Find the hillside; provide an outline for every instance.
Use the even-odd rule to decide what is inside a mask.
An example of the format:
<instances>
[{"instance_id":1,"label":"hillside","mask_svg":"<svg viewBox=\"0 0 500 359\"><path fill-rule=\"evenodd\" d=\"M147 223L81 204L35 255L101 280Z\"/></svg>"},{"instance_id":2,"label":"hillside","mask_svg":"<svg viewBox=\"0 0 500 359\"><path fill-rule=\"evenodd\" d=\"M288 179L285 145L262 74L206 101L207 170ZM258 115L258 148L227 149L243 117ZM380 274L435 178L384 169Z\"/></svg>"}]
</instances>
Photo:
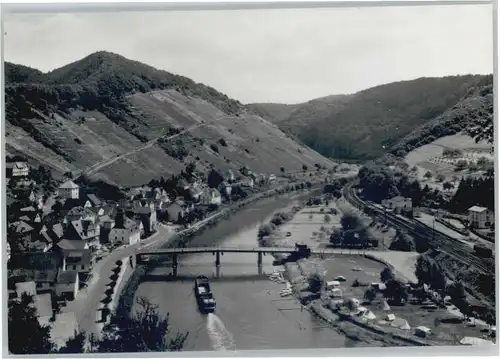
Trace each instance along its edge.
<instances>
[{"instance_id":1,"label":"hillside","mask_svg":"<svg viewBox=\"0 0 500 359\"><path fill-rule=\"evenodd\" d=\"M376 158L398 143L401 138L408 135L414 130L441 115L456 104L483 80L486 76L467 75L438 78L420 78L415 80L398 82L375 87L350 95L331 96L310 101L298 106L284 119L280 117L276 121L281 129L296 136L299 140L327 157L351 160L366 160ZM261 104L258 109L264 108L269 114L274 112ZM279 110L280 115L285 112Z\"/></svg>"},{"instance_id":2,"label":"hillside","mask_svg":"<svg viewBox=\"0 0 500 359\"><path fill-rule=\"evenodd\" d=\"M278 124L283 121L289 118L293 111L300 107L302 104L290 104L268 103L255 103L253 104L249 104L245 106L263 118L274 123Z\"/></svg>"},{"instance_id":3,"label":"hillside","mask_svg":"<svg viewBox=\"0 0 500 359\"><path fill-rule=\"evenodd\" d=\"M279 173L282 166L287 171L300 171L304 164L312 168L316 164L331 165L330 161L315 152L296 143L273 124L247 111L244 106L211 88L184 77L168 73L111 53L99 52L46 74L20 65L6 64L6 149L9 154L20 154L28 157L32 165L43 164L58 172L90 170L91 175L122 186L132 186L147 183L150 179L181 172L189 162L194 162L202 173L212 166L236 170L245 165L256 172Z\"/></svg>"},{"instance_id":4,"label":"hillside","mask_svg":"<svg viewBox=\"0 0 500 359\"><path fill-rule=\"evenodd\" d=\"M408 153L415 149L431 143L440 138L457 134L472 127L481 119L486 122L493 122L493 78L491 75L484 77L473 87L455 104L444 112L422 126L419 127L404 137L392 148L390 152L397 156L402 157Z\"/></svg>"}]
</instances>

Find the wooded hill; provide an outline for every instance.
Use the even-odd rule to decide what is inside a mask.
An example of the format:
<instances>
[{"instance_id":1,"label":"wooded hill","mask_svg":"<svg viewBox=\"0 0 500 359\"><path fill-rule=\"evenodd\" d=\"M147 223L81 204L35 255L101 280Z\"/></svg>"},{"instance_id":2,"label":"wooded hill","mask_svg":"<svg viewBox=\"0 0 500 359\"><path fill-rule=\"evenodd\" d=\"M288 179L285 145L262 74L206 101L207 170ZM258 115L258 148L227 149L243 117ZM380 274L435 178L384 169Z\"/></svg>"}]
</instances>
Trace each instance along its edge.
<instances>
[{"instance_id":1,"label":"wooded hill","mask_svg":"<svg viewBox=\"0 0 500 359\"><path fill-rule=\"evenodd\" d=\"M272 116L281 129L296 136L300 141L327 157L350 160L363 160L374 159L389 151L400 154L443 136L459 132L469 125L468 121L478 116L492 116L492 76L467 75L438 78L420 78L415 80L392 83L375 87L350 95L331 96L313 100L306 103L292 106L272 104L268 106L264 104L249 105L253 111L272 120Z\"/></svg>"},{"instance_id":2,"label":"wooded hill","mask_svg":"<svg viewBox=\"0 0 500 359\"><path fill-rule=\"evenodd\" d=\"M150 179L179 173L191 162L196 163L198 170L206 173L212 167L237 171L244 165L257 172L279 173L282 166L287 171L301 171L304 164L312 169L316 165L331 166L331 162L317 153L297 143L268 121L248 111L243 105L210 87L181 76L169 73L109 52L98 52L48 73L20 65L5 63L6 86L6 155L22 155L35 165L42 164L57 172L78 171L119 158L96 172L93 176L125 187L147 183ZM169 138L185 130L190 131Z\"/></svg>"}]
</instances>

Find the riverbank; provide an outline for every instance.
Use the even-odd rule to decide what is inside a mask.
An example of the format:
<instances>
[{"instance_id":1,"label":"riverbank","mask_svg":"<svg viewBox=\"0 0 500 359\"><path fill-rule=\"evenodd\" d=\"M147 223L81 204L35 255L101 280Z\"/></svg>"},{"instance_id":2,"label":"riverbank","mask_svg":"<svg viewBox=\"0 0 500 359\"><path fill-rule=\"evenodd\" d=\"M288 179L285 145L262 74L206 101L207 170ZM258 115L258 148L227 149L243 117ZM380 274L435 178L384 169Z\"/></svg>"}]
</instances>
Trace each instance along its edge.
<instances>
[{"instance_id":1,"label":"riverbank","mask_svg":"<svg viewBox=\"0 0 500 359\"><path fill-rule=\"evenodd\" d=\"M286 190L291 186L286 185L263 192L221 210L208 218L193 225L192 227L177 233L164 241L157 241L147 246L150 248L163 248L182 247L187 245L191 239L203 233L204 230L215 225L220 221L229 218L231 214L251 204L264 199L294 193L306 195L314 193L318 191L322 188L322 183L314 183L311 188L305 189L297 189L293 191ZM137 265L133 269L124 280L124 285L118 296L118 299L114 315L121 316L126 315L130 315L134 302L134 295L141 282L141 277L145 276L159 264L154 260Z\"/></svg>"},{"instance_id":2,"label":"riverbank","mask_svg":"<svg viewBox=\"0 0 500 359\"><path fill-rule=\"evenodd\" d=\"M390 346L439 345L456 345L464 337L483 337L485 328L457 322L456 318L450 317L446 309L440 308L430 303L419 303L412 298L406 305L384 308L384 297L379 293L373 301L362 305L371 312L371 317L339 313L329 299L307 291L307 278L315 273L322 273L327 282L338 276L343 276L347 280L341 283L342 294L340 300L356 298L363 303L364 292L369 284L380 282L380 273L385 267L389 267L402 278L414 282L414 266L418 253L371 250L340 250L334 258L309 258L285 264L288 279L293 285L295 294L307 310L319 317L347 336L369 345ZM328 233L330 225L337 225L341 213L331 214L327 224L314 219L319 215L324 216L332 210L332 204L304 208L296 213L289 212L293 217L277 229L274 235L268 236L266 245L292 246L296 242L305 243L312 247L323 244L324 240L318 240L318 233ZM415 328L424 326L432 330L424 340L414 335ZM392 313L397 320L386 320L388 315Z\"/></svg>"}]
</instances>

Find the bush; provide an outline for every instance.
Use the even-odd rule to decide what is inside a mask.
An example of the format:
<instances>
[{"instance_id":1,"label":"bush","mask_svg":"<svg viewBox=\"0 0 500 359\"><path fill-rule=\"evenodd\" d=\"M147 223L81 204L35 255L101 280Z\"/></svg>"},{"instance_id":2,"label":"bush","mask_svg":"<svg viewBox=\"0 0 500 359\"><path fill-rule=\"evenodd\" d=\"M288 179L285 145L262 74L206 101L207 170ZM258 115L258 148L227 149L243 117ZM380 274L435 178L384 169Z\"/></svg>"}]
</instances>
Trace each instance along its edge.
<instances>
[{"instance_id":1,"label":"bush","mask_svg":"<svg viewBox=\"0 0 500 359\"><path fill-rule=\"evenodd\" d=\"M270 223L271 224L265 224L260 227L258 231L258 235L259 239L262 239L263 237L271 235L276 229L276 227L274 224Z\"/></svg>"},{"instance_id":2,"label":"bush","mask_svg":"<svg viewBox=\"0 0 500 359\"><path fill-rule=\"evenodd\" d=\"M210 149L217 153L219 153L219 149L217 145L215 144L211 144L210 147Z\"/></svg>"},{"instance_id":3,"label":"bush","mask_svg":"<svg viewBox=\"0 0 500 359\"><path fill-rule=\"evenodd\" d=\"M272 221L270 222L276 226L282 225L284 223L290 220L291 218L290 214L283 212L278 212L280 213L276 213L271 220Z\"/></svg>"},{"instance_id":4,"label":"bush","mask_svg":"<svg viewBox=\"0 0 500 359\"><path fill-rule=\"evenodd\" d=\"M370 287L366 289L364 293L364 299L369 302L372 302L376 297L377 293L375 289L376 288Z\"/></svg>"},{"instance_id":5,"label":"bush","mask_svg":"<svg viewBox=\"0 0 500 359\"><path fill-rule=\"evenodd\" d=\"M389 248L389 249L393 250L404 251L414 251L415 249L415 245L412 238L407 234L401 231L398 231L396 235Z\"/></svg>"},{"instance_id":6,"label":"bush","mask_svg":"<svg viewBox=\"0 0 500 359\"><path fill-rule=\"evenodd\" d=\"M114 263L118 266L120 266L124 263L120 260L118 260Z\"/></svg>"},{"instance_id":7,"label":"bush","mask_svg":"<svg viewBox=\"0 0 500 359\"><path fill-rule=\"evenodd\" d=\"M308 276L307 281L308 279L308 287L311 292L316 293L320 292L323 287L324 283L324 278L323 276L320 272L316 271L314 272Z\"/></svg>"},{"instance_id":8,"label":"bush","mask_svg":"<svg viewBox=\"0 0 500 359\"><path fill-rule=\"evenodd\" d=\"M394 280L395 276L392 270L388 267L387 267L383 269L380 274L380 278L381 282L386 283L392 280Z\"/></svg>"},{"instance_id":9,"label":"bush","mask_svg":"<svg viewBox=\"0 0 500 359\"><path fill-rule=\"evenodd\" d=\"M227 147L227 143L226 143L225 139L222 138L219 140L219 144L224 147Z\"/></svg>"}]
</instances>

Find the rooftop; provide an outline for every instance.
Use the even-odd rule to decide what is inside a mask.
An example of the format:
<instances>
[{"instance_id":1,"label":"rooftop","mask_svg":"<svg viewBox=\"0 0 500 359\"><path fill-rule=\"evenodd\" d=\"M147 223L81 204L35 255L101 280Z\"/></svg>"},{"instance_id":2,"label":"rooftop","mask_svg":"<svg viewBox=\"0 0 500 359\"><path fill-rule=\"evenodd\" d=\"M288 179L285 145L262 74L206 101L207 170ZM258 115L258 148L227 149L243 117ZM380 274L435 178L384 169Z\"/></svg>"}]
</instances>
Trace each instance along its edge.
<instances>
[{"instance_id":1,"label":"rooftop","mask_svg":"<svg viewBox=\"0 0 500 359\"><path fill-rule=\"evenodd\" d=\"M78 189L79 187L78 185L71 180L69 180L65 182L58 188L63 189Z\"/></svg>"},{"instance_id":2,"label":"rooftop","mask_svg":"<svg viewBox=\"0 0 500 359\"><path fill-rule=\"evenodd\" d=\"M66 271L60 271L57 278L57 283L62 284L70 284L75 283L78 277L78 271L68 270Z\"/></svg>"},{"instance_id":3,"label":"rooftop","mask_svg":"<svg viewBox=\"0 0 500 359\"><path fill-rule=\"evenodd\" d=\"M486 207L474 206L471 207L467 210L473 212L481 213L488 210Z\"/></svg>"},{"instance_id":4,"label":"rooftop","mask_svg":"<svg viewBox=\"0 0 500 359\"><path fill-rule=\"evenodd\" d=\"M85 241L79 240L72 240L64 239L57 243L58 247L62 249L71 250L82 250L87 248L87 244Z\"/></svg>"}]
</instances>

